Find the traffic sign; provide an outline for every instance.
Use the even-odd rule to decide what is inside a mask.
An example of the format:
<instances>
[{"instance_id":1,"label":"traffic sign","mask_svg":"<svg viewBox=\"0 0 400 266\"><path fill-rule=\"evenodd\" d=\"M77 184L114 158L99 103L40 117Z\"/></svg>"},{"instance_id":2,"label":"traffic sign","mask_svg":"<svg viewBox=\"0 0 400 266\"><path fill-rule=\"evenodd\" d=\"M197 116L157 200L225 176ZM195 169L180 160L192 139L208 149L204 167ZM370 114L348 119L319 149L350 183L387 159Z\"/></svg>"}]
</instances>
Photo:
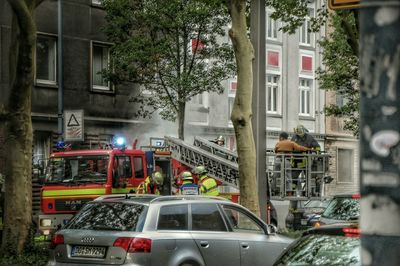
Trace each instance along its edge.
<instances>
[{"instance_id":1,"label":"traffic sign","mask_svg":"<svg viewBox=\"0 0 400 266\"><path fill-rule=\"evenodd\" d=\"M332 9L346 9L359 8L360 6L360 0L329 0L328 2L329 4L329 8Z\"/></svg>"},{"instance_id":2,"label":"traffic sign","mask_svg":"<svg viewBox=\"0 0 400 266\"><path fill-rule=\"evenodd\" d=\"M65 110L64 113L64 118L65 140L67 141L83 141L84 139L84 111L82 110Z\"/></svg>"}]
</instances>

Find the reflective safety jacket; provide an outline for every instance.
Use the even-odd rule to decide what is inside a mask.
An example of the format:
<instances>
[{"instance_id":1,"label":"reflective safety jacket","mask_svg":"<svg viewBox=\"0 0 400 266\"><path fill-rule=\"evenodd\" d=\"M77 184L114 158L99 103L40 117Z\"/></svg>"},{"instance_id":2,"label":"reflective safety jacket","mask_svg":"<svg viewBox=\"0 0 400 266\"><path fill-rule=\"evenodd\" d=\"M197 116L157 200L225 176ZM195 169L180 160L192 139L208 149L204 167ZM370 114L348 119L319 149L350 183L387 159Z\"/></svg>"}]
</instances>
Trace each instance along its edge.
<instances>
[{"instance_id":1,"label":"reflective safety jacket","mask_svg":"<svg viewBox=\"0 0 400 266\"><path fill-rule=\"evenodd\" d=\"M195 184L189 181L183 181L182 185L180 187L179 191L181 195L199 195L199 189L198 185Z\"/></svg>"},{"instance_id":2,"label":"reflective safety jacket","mask_svg":"<svg viewBox=\"0 0 400 266\"><path fill-rule=\"evenodd\" d=\"M200 189L200 193L201 195L210 196L218 196L219 194L218 186L216 180L210 177L206 176L201 176L203 177L200 177L199 187Z\"/></svg>"},{"instance_id":3,"label":"reflective safety jacket","mask_svg":"<svg viewBox=\"0 0 400 266\"><path fill-rule=\"evenodd\" d=\"M298 144L299 145L309 148L311 148L315 151L320 151L321 149L319 144L315 139L314 137L308 134L304 134L303 138L297 135L294 135L291 140ZM307 164L307 162L306 158L305 158L298 157L293 159L292 163L292 167L297 168L306 168Z\"/></svg>"},{"instance_id":4,"label":"reflective safety jacket","mask_svg":"<svg viewBox=\"0 0 400 266\"><path fill-rule=\"evenodd\" d=\"M150 179L149 175L145 180L145 181L141 183L138 187L136 191L137 194L153 194L160 195L160 193L158 189L156 184L152 184L150 180Z\"/></svg>"}]
</instances>

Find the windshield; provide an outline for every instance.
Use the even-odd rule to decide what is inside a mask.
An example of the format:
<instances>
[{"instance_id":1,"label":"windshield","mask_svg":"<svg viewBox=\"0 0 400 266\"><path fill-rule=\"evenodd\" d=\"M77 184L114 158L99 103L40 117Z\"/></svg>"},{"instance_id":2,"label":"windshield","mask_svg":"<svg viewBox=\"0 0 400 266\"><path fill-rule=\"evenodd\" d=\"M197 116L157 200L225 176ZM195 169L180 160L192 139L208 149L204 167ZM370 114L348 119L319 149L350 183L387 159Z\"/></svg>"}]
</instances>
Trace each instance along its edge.
<instances>
[{"instance_id":1,"label":"windshield","mask_svg":"<svg viewBox=\"0 0 400 266\"><path fill-rule=\"evenodd\" d=\"M81 211L67 224L66 229L102 230L119 231L141 231L146 213L146 209L144 205L136 204L129 204L110 202L93 202L85 205Z\"/></svg>"},{"instance_id":2,"label":"windshield","mask_svg":"<svg viewBox=\"0 0 400 266\"><path fill-rule=\"evenodd\" d=\"M341 220L355 220L359 218L360 212L360 204L358 199L350 198L334 198L330 203L322 215L322 217L330 219Z\"/></svg>"},{"instance_id":3,"label":"windshield","mask_svg":"<svg viewBox=\"0 0 400 266\"><path fill-rule=\"evenodd\" d=\"M46 172L46 183L105 183L107 179L107 172L109 160L109 155L92 155L90 156L78 156L58 157L54 157L50 159Z\"/></svg>"},{"instance_id":4,"label":"windshield","mask_svg":"<svg viewBox=\"0 0 400 266\"><path fill-rule=\"evenodd\" d=\"M339 265L356 266L361 265L360 258L360 239L357 237L349 237L330 235L309 235L302 238L291 247L274 265L279 266L301 266L316 265L314 266L323 265Z\"/></svg>"}]
</instances>

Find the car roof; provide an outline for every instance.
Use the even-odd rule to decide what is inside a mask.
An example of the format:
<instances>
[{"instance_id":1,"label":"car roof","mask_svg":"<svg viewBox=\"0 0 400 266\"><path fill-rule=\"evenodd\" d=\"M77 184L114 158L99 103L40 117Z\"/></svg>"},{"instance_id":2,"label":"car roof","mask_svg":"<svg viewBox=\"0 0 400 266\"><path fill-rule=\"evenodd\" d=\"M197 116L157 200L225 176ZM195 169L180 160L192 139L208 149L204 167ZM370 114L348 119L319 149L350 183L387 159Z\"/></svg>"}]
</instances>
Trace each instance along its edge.
<instances>
[{"instance_id":1,"label":"car roof","mask_svg":"<svg viewBox=\"0 0 400 266\"><path fill-rule=\"evenodd\" d=\"M213 202L213 203L222 201L226 203L233 203L230 201L222 197L211 196L187 195L164 196L149 194L115 194L111 195L107 195L96 198L94 201L99 202L127 202L138 203L146 205L161 203L178 203L184 201L187 203L191 203L203 201L208 202Z\"/></svg>"}]
</instances>

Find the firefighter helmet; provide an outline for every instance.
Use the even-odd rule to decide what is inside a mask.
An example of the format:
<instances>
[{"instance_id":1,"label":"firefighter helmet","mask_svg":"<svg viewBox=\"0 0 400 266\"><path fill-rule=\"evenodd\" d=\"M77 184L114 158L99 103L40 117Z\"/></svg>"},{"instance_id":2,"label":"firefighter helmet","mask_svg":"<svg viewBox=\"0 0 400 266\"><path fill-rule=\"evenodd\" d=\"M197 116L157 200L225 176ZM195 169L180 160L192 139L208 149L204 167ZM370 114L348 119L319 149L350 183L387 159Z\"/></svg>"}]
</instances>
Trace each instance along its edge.
<instances>
[{"instance_id":1,"label":"firefighter helmet","mask_svg":"<svg viewBox=\"0 0 400 266\"><path fill-rule=\"evenodd\" d=\"M299 125L295 128L294 129L294 133L299 136L302 137L304 136L307 131L308 133L308 131L303 125Z\"/></svg>"},{"instance_id":2,"label":"firefighter helmet","mask_svg":"<svg viewBox=\"0 0 400 266\"><path fill-rule=\"evenodd\" d=\"M193 179L192 174L188 171L186 171L182 173L182 180L185 181L189 181L187 180L193 181Z\"/></svg>"},{"instance_id":3,"label":"firefighter helmet","mask_svg":"<svg viewBox=\"0 0 400 266\"><path fill-rule=\"evenodd\" d=\"M163 183L163 177L161 173L159 172L155 172L152 174L152 178L157 185L162 185Z\"/></svg>"},{"instance_id":4,"label":"firefighter helmet","mask_svg":"<svg viewBox=\"0 0 400 266\"><path fill-rule=\"evenodd\" d=\"M198 166L193 169L193 173L199 175L207 174L207 170L206 169L204 166Z\"/></svg>"}]
</instances>

